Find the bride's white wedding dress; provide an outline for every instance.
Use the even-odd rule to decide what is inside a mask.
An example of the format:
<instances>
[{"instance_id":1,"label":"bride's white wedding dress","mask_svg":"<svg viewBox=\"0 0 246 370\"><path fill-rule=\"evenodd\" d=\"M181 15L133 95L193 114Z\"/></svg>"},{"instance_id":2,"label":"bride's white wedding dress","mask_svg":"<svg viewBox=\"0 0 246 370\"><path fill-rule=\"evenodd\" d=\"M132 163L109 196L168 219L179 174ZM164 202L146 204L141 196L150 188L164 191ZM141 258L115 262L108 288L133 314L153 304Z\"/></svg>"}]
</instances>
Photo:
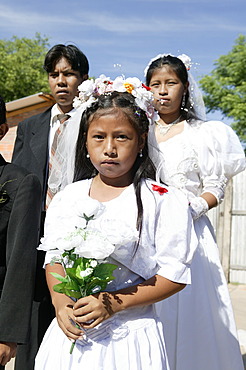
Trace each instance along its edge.
<instances>
[{"instance_id":1,"label":"bride's white wedding dress","mask_svg":"<svg viewBox=\"0 0 246 370\"><path fill-rule=\"evenodd\" d=\"M192 283L179 293L156 305L164 327L165 340L171 370L243 370L243 367L232 308L226 281L221 265L213 228L207 216L203 215L194 222L198 243L191 266ZM154 150L150 151L153 161L159 168L161 179L167 184L181 189L186 195L189 201L205 192L210 192L219 200L223 199L224 191L228 179L245 169L245 157L240 143L237 137L231 129L221 122L214 121L206 122L200 122L190 123L184 122L184 128L183 132L159 144L161 156ZM151 149L157 146L154 134L154 127L152 126L150 136Z\"/></svg>"}]
</instances>

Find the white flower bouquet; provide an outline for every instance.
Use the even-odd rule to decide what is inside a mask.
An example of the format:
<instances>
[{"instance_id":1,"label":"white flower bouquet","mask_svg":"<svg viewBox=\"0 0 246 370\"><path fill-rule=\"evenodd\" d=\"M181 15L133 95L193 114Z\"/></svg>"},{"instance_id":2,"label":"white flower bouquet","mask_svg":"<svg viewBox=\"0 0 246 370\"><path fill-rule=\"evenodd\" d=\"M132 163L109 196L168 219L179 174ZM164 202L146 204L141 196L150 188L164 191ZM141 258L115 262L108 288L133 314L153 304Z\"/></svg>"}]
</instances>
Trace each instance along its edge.
<instances>
[{"instance_id":1,"label":"white flower bouquet","mask_svg":"<svg viewBox=\"0 0 246 370\"><path fill-rule=\"evenodd\" d=\"M108 283L114 279L113 272L118 266L107 262L107 258L114 252L116 248L127 243L136 241L138 237L138 232L121 222L116 220L108 219L98 222L99 216L103 213L105 208L103 204L95 200L91 199L87 202L86 200L81 203L76 203L75 216L68 218L60 228L58 233L52 237L46 236L41 239L41 244L38 249L48 251L57 250L57 256L52 258L51 263L61 263L65 272L65 276L55 273L50 273L61 282L53 286L54 291L60 293L64 294L76 300L83 297L105 290ZM66 229L61 237L62 226ZM74 343L70 351L72 354Z\"/></svg>"}]
</instances>

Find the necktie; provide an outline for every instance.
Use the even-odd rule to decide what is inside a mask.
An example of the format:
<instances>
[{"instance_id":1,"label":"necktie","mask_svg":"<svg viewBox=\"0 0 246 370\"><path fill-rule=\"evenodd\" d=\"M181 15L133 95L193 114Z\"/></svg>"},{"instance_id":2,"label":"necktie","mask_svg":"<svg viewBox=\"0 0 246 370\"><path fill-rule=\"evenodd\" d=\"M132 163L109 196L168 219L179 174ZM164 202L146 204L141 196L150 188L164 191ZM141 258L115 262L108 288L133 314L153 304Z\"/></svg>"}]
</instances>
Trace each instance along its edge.
<instances>
[{"instance_id":1,"label":"necktie","mask_svg":"<svg viewBox=\"0 0 246 370\"><path fill-rule=\"evenodd\" d=\"M60 124L55 133L51 148L49 163L49 170L48 179L50 179L51 174L55 177L60 177L61 172L62 168L62 157L56 154L59 141L61 135L65 129L66 125L64 125L64 122L69 119L70 115L66 114L58 114L57 117L60 122ZM53 197L59 189L51 189L48 182L47 192L46 199L46 209L47 209Z\"/></svg>"}]
</instances>

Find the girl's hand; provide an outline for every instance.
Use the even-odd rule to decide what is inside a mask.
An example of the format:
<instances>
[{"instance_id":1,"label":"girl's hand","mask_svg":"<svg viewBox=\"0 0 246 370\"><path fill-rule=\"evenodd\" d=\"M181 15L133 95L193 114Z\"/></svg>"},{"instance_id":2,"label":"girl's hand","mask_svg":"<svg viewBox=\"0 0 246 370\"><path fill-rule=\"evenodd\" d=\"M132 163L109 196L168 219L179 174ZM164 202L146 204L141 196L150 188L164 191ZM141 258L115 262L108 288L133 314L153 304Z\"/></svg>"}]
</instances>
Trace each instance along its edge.
<instances>
[{"instance_id":1,"label":"girl's hand","mask_svg":"<svg viewBox=\"0 0 246 370\"><path fill-rule=\"evenodd\" d=\"M56 263L53 265L49 265L51 264L46 265L46 277L52 300L52 304L54 305L56 313L56 317L59 325L62 330L67 337L72 340L76 340L80 337L83 331L76 327L75 318L73 312L74 301L66 295L58 293L53 290L53 286L59 282L50 272L55 272L63 276L64 276L64 270L61 264Z\"/></svg>"},{"instance_id":2,"label":"girl's hand","mask_svg":"<svg viewBox=\"0 0 246 370\"><path fill-rule=\"evenodd\" d=\"M112 307L110 303L110 294L106 292L103 292L96 295L92 295L79 299L74 305L73 315L74 315L78 324L85 328L93 328L107 319L114 313Z\"/></svg>"},{"instance_id":3,"label":"girl's hand","mask_svg":"<svg viewBox=\"0 0 246 370\"><path fill-rule=\"evenodd\" d=\"M55 308L56 312L56 316L58 323L58 324L66 336L71 340L77 340L83 334L83 330L80 330L82 329L76 327L76 319L74 315L73 314L73 307L74 303L70 298L63 295L60 295L59 299L57 299L54 303Z\"/></svg>"}]
</instances>

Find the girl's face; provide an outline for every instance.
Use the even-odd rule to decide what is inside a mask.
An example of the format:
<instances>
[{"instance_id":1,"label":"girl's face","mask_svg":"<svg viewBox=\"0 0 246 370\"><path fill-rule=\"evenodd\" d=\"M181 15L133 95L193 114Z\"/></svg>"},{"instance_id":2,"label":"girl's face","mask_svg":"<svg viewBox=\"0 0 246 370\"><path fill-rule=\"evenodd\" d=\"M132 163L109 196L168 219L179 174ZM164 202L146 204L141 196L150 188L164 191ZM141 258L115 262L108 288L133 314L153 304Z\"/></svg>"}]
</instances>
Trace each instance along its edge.
<instances>
[{"instance_id":1,"label":"girl's face","mask_svg":"<svg viewBox=\"0 0 246 370\"><path fill-rule=\"evenodd\" d=\"M129 185L132 181L133 176L131 171L137 156L144 146L145 140L145 133L140 138L136 131L128 119L126 115L119 110L114 110L116 111L95 118L90 123L87 135L87 141L86 143L91 162L104 180L113 185L124 186Z\"/></svg>"},{"instance_id":2,"label":"girl's face","mask_svg":"<svg viewBox=\"0 0 246 370\"><path fill-rule=\"evenodd\" d=\"M174 71L167 65L160 68L156 69L153 73L149 86L154 96L154 105L156 109L160 115L180 115L180 109L183 96L187 91L188 83L185 87Z\"/></svg>"}]
</instances>

